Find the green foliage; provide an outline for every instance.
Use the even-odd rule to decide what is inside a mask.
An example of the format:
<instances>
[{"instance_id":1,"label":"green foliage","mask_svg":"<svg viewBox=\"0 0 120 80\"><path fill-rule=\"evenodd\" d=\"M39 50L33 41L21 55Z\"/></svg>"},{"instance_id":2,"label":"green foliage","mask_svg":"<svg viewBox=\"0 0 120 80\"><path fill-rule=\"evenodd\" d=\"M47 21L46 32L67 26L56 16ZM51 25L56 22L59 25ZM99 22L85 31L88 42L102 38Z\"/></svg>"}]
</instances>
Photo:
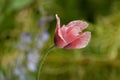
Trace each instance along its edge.
<instances>
[{"instance_id":1,"label":"green foliage","mask_svg":"<svg viewBox=\"0 0 120 80\"><path fill-rule=\"evenodd\" d=\"M34 0L11 0L10 3L9 8L13 10L18 10L23 8L26 7L31 4Z\"/></svg>"},{"instance_id":2,"label":"green foliage","mask_svg":"<svg viewBox=\"0 0 120 80\"><path fill-rule=\"evenodd\" d=\"M16 20L16 16L20 9L21 10L23 8L27 7L34 2L32 1L34 0L10 0L8 1L4 0L0 0L0 37L1 35L0 40L0 46L1 44L0 51L0 55L1 53L5 53L4 50L8 48L9 49L13 47L11 47L13 43L10 44L9 42L15 41L16 37L18 34L19 33L15 33L11 32L13 31L17 28L15 18ZM13 36L13 34L16 34L16 36ZM9 47L8 45L9 43Z\"/></svg>"}]
</instances>

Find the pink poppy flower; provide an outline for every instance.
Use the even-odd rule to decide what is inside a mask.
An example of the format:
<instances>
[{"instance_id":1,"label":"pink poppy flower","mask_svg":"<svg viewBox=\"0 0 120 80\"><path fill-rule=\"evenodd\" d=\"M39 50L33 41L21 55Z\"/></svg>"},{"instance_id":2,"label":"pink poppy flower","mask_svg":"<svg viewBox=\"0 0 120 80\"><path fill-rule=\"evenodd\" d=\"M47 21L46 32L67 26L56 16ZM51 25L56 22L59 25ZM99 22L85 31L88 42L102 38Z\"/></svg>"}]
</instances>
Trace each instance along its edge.
<instances>
[{"instance_id":1,"label":"pink poppy flower","mask_svg":"<svg viewBox=\"0 0 120 80\"><path fill-rule=\"evenodd\" d=\"M82 32L86 27L87 29L88 24L86 22L79 20L72 21L68 24L67 25L63 25L61 28L60 23L60 18L56 15L57 22L56 26L55 33L54 41L56 46L60 48L71 49L77 49L86 47L88 43L90 40L91 36L91 32L86 31L88 32Z\"/></svg>"}]
</instances>

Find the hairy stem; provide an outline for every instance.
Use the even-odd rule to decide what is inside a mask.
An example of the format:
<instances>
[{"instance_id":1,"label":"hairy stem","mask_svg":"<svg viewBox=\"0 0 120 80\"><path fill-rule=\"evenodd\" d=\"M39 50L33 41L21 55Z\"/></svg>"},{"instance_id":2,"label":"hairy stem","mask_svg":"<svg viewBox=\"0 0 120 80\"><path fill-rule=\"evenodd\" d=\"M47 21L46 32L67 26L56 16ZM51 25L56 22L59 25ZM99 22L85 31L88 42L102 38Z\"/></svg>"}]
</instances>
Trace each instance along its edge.
<instances>
[{"instance_id":1,"label":"hairy stem","mask_svg":"<svg viewBox=\"0 0 120 80\"><path fill-rule=\"evenodd\" d=\"M39 67L38 70L37 76L37 80L40 80L40 77L41 69L47 56L50 51L56 46L54 45L53 45L49 48L48 49L45 54L40 61L40 63L38 67Z\"/></svg>"}]
</instances>

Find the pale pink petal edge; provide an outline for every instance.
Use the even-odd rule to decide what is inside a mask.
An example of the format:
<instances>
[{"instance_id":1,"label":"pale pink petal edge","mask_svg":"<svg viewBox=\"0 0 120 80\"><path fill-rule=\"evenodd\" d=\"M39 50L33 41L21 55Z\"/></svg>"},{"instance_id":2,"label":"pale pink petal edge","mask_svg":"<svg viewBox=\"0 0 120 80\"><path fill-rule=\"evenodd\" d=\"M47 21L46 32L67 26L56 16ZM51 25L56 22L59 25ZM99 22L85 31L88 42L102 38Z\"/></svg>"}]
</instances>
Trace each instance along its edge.
<instances>
[{"instance_id":1,"label":"pale pink petal edge","mask_svg":"<svg viewBox=\"0 0 120 80\"><path fill-rule=\"evenodd\" d=\"M76 27L77 27L81 28L79 30L80 32L86 28L88 27L88 23L84 21L80 20L76 20L72 21L65 26L70 28L68 30L69 32L71 28L72 29Z\"/></svg>"}]
</instances>

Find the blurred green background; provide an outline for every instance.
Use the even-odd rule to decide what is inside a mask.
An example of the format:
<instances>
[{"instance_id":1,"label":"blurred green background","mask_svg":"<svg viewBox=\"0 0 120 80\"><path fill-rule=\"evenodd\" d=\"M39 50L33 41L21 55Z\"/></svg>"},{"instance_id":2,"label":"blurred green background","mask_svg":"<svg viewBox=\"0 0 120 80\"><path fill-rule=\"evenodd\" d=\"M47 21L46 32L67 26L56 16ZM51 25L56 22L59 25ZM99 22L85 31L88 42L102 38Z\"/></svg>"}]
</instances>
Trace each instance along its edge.
<instances>
[{"instance_id":1,"label":"blurred green background","mask_svg":"<svg viewBox=\"0 0 120 80\"><path fill-rule=\"evenodd\" d=\"M41 76L41 80L120 80L120 0L0 0L0 80L36 80L36 75L38 71L38 65L41 58L47 50L53 43L55 25L56 23L55 14L58 14L61 19L61 24L66 24L73 20L79 19L80 20L84 20L88 22L90 26L85 30L91 31L92 35L91 41L86 48L73 50L68 50L56 48L50 52L48 56L42 69Z\"/></svg>"}]
</instances>

